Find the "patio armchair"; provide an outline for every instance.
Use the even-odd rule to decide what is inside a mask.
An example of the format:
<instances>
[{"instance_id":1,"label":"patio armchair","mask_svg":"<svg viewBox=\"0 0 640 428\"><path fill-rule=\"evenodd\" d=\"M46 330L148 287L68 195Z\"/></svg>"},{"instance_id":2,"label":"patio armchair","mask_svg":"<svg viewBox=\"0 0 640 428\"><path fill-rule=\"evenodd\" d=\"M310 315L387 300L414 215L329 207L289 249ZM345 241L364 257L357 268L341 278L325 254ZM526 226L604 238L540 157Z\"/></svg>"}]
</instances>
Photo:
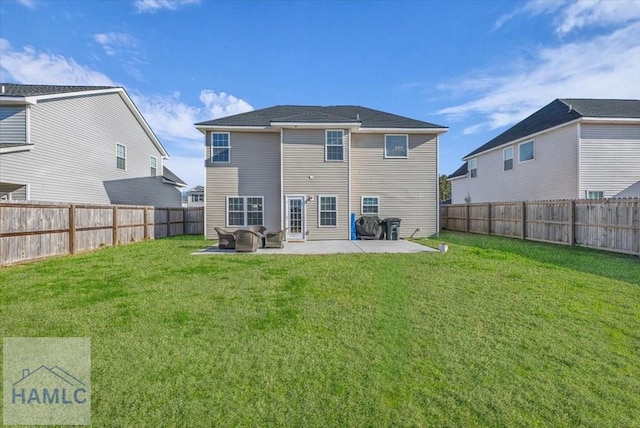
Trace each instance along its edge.
<instances>
[{"instance_id":1,"label":"patio armchair","mask_svg":"<svg viewBox=\"0 0 640 428\"><path fill-rule=\"evenodd\" d=\"M234 234L223 229L215 227L216 233L217 231L219 241L218 246L219 249L235 249L236 245L236 240Z\"/></svg>"},{"instance_id":2,"label":"patio armchair","mask_svg":"<svg viewBox=\"0 0 640 428\"><path fill-rule=\"evenodd\" d=\"M283 248L283 243L285 232L288 229L286 228L274 233L267 233L266 236L264 248Z\"/></svg>"},{"instance_id":3,"label":"patio armchair","mask_svg":"<svg viewBox=\"0 0 640 428\"><path fill-rule=\"evenodd\" d=\"M259 234L263 234L266 232L267 228L264 226L250 226L246 229L259 233Z\"/></svg>"},{"instance_id":4,"label":"patio armchair","mask_svg":"<svg viewBox=\"0 0 640 428\"><path fill-rule=\"evenodd\" d=\"M239 229L234 232L235 242L235 248L237 252L254 252L258 250L260 238L263 236L258 233L251 230L245 229Z\"/></svg>"}]
</instances>

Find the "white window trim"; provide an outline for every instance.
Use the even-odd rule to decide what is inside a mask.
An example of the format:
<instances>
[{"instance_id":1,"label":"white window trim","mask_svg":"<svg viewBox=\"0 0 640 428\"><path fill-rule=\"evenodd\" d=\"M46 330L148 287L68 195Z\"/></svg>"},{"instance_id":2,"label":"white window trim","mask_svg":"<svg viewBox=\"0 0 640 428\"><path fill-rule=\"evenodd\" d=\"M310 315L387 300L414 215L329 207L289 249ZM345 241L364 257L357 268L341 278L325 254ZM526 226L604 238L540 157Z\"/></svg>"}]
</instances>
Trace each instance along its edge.
<instances>
[{"instance_id":1,"label":"white window trim","mask_svg":"<svg viewBox=\"0 0 640 428\"><path fill-rule=\"evenodd\" d=\"M595 200L604 199L605 197L605 192L602 190L586 190L585 193L585 198L589 200ZM602 198L592 198L590 197L590 193L600 193L602 194Z\"/></svg>"},{"instance_id":2,"label":"white window trim","mask_svg":"<svg viewBox=\"0 0 640 428\"><path fill-rule=\"evenodd\" d=\"M120 171L127 171L128 169L128 158L127 153L128 155L128 149L126 145L120 143L116 143L115 149L116 159L116 169ZM117 161L119 157L118 154L118 146L120 146L124 147L124 169L119 168L117 164Z\"/></svg>"},{"instance_id":3,"label":"white window trim","mask_svg":"<svg viewBox=\"0 0 640 428\"><path fill-rule=\"evenodd\" d=\"M409 152L409 135L407 134L385 134L384 137L383 147L384 153L384 158L393 159L404 159L408 158ZM406 156L388 156L387 153L387 137L390 136L404 136L406 139Z\"/></svg>"},{"instance_id":4,"label":"white window trim","mask_svg":"<svg viewBox=\"0 0 640 428\"><path fill-rule=\"evenodd\" d=\"M513 146L511 146L503 149L503 171L508 171L513 170L513 166L514 154ZM512 164L510 169L506 169L505 166L505 162L508 160L512 160ZM510 149L511 151L511 158L509 159L506 158L506 151Z\"/></svg>"},{"instance_id":5,"label":"white window trim","mask_svg":"<svg viewBox=\"0 0 640 428\"><path fill-rule=\"evenodd\" d=\"M151 175L153 176L157 176L158 170L158 164L157 157L153 156L150 156L150 171L152 167L152 159L155 160L155 175Z\"/></svg>"},{"instance_id":6,"label":"white window trim","mask_svg":"<svg viewBox=\"0 0 640 428\"><path fill-rule=\"evenodd\" d=\"M211 131L209 140L210 154L211 163L220 164L224 164L231 163L231 141L230 132L212 132ZM215 134L226 134L228 137L228 151L229 155L228 157L228 161L215 161L214 158L214 152L213 139Z\"/></svg>"},{"instance_id":7,"label":"white window trim","mask_svg":"<svg viewBox=\"0 0 640 428\"><path fill-rule=\"evenodd\" d=\"M535 160L535 140L529 140L518 144L518 163L524 163L529 162ZM529 144L527 143L532 143L533 151L533 156L531 159L523 160L525 161L520 160L520 150L522 145Z\"/></svg>"},{"instance_id":8,"label":"white window trim","mask_svg":"<svg viewBox=\"0 0 640 428\"><path fill-rule=\"evenodd\" d=\"M317 226L320 228L337 228L338 226L338 196L336 195L318 195L318 200L317 204L318 206L318 211ZM324 197L328 197L335 198L335 202L336 224L334 225L321 225L321 198L323 198Z\"/></svg>"},{"instance_id":9,"label":"white window trim","mask_svg":"<svg viewBox=\"0 0 640 428\"><path fill-rule=\"evenodd\" d=\"M469 177L472 178L476 178L478 175L478 159L479 158L475 157L470 159L469 158L468 163ZM471 168L471 162L474 161L475 161L475 168ZM474 170L476 171L475 176L472 174L472 170Z\"/></svg>"},{"instance_id":10,"label":"white window trim","mask_svg":"<svg viewBox=\"0 0 640 428\"><path fill-rule=\"evenodd\" d=\"M344 162L344 130L340 129L328 129L326 130L325 131L325 161L328 162ZM339 160L335 159L328 159L327 154L328 152L327 147L330 146L337 147L338 145L333 144L329 145L328 142L328 133L330 132L340 132L342 135L342 144L339 146L342 147L342 159Z\"/></svg>"},{"instance_id":11,"label":"white window trim","mask_svg":"<svg viewBox=\"0 0 640 428\"><path fill-rule=\"evenodd\" d=\"M369 215L373 216L374 215L379 216L380 214L380 198L379 196L369 195L364 195L362 196L361 197L361 212L360 210L361 215ZM367 198L375 198L377 201L377 212L375 213L364 213L364 199Z\"/></svg>"},{"instance_id":12,"label":"white window trim","mask_svg":"<svg viewBox=\"0 0 640 428\"><path fill-rule=\"evenodd\" d=\"M266 211L264 201L264 196L234 196L225 196L225 223L226 227L248 227L248 213L247 198L258 198L262 200L262 210L263 224L265 221L265 213ZM243 221L243 225L229 225L229 198L243 198L243 212L244 216Z\"/></svg>"}]
</instances>

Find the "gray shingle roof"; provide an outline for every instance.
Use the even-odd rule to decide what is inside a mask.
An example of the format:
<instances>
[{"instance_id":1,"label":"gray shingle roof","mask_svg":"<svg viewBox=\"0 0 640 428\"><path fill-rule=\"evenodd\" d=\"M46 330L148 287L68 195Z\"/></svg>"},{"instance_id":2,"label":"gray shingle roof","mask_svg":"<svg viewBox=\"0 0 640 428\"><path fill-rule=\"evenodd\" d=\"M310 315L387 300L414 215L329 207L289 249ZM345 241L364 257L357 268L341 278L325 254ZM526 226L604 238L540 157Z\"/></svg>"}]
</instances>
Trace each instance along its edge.
<instances>
[{"instance_id":1,"label":"gray shingle roof","mask_svg":"<svg viewBox=\"0 0 640 428\"><path fill-rule=\"evenodd\" d=\"M253 126L268 127L274 122L305 123L355 123L360 122L362 128L439 128L446 129L446 127L368 108L359 106L310 106L280 105L218 119L197 123L196 126Z\"/></svg>"},{"instance_id":2,"label":"gray shingle roof","mask_svg":"<svg viewBox=\"0 0 640 428\"><path fill-rule=\"evenodd\" d=\"M171 181L177 184L177 185L181 185L183 186L187 184L174 173L165 166L163 166L163 173L162 175L164 179Z\"/></svg>"},{"instance_id":3,"label":"gray shingle roof","mask_svg":"<svg viewBox=\"0 0 640 428\"><path fill-rule=\"evenodd\" d=\"M600 99L575 99L557 99L531 115L480 147L465 156L467 158L525 137L583 117L594 118L640 118L640 100ZM467 162L455 171L449 178L467 175Z\"/></svg>"},{"instance_id":4,"label":"gray shingle roof","mask_svg":"<svg viewBox=\"0 0 640 428\"><path fill-rule=\"evenodd\" d=\"M0 92L0 96L26 97L59 94L86 91L108 89L113 89L116 87L106 86L77 86L55 85L31 85L7 83L0 83L1 86L4 87L4 92Z\"/></svg>"},{"instance_id":5,"label":"gray shingle roof","mask_svg":"<svg viewBox=\"0 0 640 428\"><path fill-rule=\"evenodd\" d=\"M583 117L604 118L640 118L640 100L591 99L557 99L547 105L464 157L466 158L510 142Z\"/></svg>"}]
</instances>

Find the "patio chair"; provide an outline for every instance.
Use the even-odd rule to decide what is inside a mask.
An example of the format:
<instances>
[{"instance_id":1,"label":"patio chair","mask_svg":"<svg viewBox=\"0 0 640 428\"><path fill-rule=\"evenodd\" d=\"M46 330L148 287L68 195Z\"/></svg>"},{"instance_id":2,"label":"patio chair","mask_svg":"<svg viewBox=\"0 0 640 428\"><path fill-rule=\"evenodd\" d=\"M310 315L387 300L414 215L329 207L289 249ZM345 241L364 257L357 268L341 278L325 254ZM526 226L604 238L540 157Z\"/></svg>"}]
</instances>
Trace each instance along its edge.
<instances>
[{"instance_id":1,"label":"patio chair","mask_svg":"<svg viewBox=\"0 0 640 428\"><path fill-rule=\"evenodd\" d=\"M259 234L263 234L266 232L267 228L264 226L250 226L246 229L259 233Z\"/></svg>"},{"instance_id":2,"label":"patio chair","mask_svg":"<svg viewBox=\"0 0 640 428\"><path fill-rule=\"evenodd\" d=\"M267 233L264 248L283 248L283 241L286 229L286 228L274 233Z\"/></svg>"},{"instance_id":3,"label":"patio chair","mask_svg":"<svg viewBox=\"0 0 640 428\"><path fill-rule=\"evenodd\" d=\"M251 230L245 229L239 229L234 232L235 242L235 248L237 252L254 252L258 250L260 238L263 236L258 233Z\"/></svg>"},{"instance_id":4,"label":"patio chair","mask_svg":"<svg viewBox=\"0 0 640 428\"><path fill-rule=\"evenodd\" d=\"M219 249L236 249L236 240L234 234L223 229L215 227L216 233L217 231L219 241L218 246Z\"/></svg>"}]
</instances>

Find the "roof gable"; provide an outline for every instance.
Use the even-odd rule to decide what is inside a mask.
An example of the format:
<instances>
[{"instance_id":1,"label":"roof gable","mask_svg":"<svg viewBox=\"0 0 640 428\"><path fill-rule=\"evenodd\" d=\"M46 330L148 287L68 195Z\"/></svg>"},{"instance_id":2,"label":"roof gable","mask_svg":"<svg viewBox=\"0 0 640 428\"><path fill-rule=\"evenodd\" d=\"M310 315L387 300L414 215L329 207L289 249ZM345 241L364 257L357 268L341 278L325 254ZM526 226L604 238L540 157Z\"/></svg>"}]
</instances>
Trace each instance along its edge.
<instances>
[{"instance_id":1,"label":"roof gable","mask_svg":"<svg viewBox=\"0 0 640 428\"><path fill-rule=\"evenodd\" d=\"M447 128L439 125L392 114L360 106L309 106L279 105L223 118L197 123L196 127L218 126L243 127L269 127L274 123L315 123L319 124L328 123L334 124L345 123L360 123L360 128L413 128L417 129L428 128L439 128L446 130Z\"/></svg>"},{"instance_id":2,"label":"roof gable","mask_svg":"<svg viewBox=\"0 0 640 428\"><path fill-rule=\"evenodd\" d=\"M463 157L464 159L508 143L581 118L640 118L640 100L583 99L557 99L502 133L482 146Z\"/></svg>"}]
</instances>

